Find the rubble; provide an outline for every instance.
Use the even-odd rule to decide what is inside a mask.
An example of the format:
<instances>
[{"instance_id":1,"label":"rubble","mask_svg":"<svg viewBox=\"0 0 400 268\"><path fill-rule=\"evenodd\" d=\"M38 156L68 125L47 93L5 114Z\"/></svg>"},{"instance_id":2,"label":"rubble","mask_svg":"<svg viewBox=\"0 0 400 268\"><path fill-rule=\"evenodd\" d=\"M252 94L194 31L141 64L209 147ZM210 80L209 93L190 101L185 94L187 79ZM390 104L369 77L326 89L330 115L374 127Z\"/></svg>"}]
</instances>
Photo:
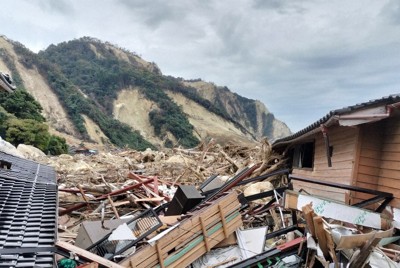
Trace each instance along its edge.
<instances>
[{"instance_id":1,"label":"rubble","mask_svg":"<svg viewBox=\"0 0 400 268\"><path fill-rule=\"evenodd\" d=\"M399 214L397 209L376 211L366 208L376 200L380 201L391 197L388 193L352 188L351 190L378 194L373 199L358 206L351 206L324 197L293 191L292 181L297 179L318 184L318 180L290 176L283 157L273 152L267 140L253 148L228 145L223 147L211 141L191 150L177 148L161 152L149 150L142 152L126 150L83 154L52 156L42 154L28 153L24 155L42 164L52 166L57 173L58 191L58 240L55 246L60 259L70 259L82 267L276 267L313 267L319 265L325 267L362 267L367 263L374 268L385 263L390 267L398 267L400 259L399 237L397 231ZM335 187L352 187L339 185Z\"/></svg>"},{"instance_id":2,"label":"rubble","mask_svg":"<svg viewBox=\"0 0 400 268\"><path fill-rule=\"evenodd\" d=\"M31 145L19 144L16 149L26 158L29 159L35 158L44 157L46 156L44 152L43 152L39 149Z\"/></svg>"},{"instance_id":3,"label":"rubble","mask_svg":"<svg viewBox=\"0 0 400 268\"><path fill-rule=\"evenodd\" d=\"M108 232L102 239L105 244L115 228L107 227L107 222L150 210L157 214L161 225L143 237L137 237L138 232L132 231L134 238L126 248L106 258L124 267L186 267L192 263L195 267L228 267L254 266L260 264L271 266L300 267L311 267L318 262L327 267L331 262L336 268L343 264L358 265L371 259L371 263L380 263L382 254L389 258L383 249L378 252L380 240L384 237L392 237L391 221L382 214L376 213L311 196L290 191L290 181L283 157L273 153L268 142L264 141L260 147L244 148L234 145L223 147L212 142L191 150L176 149L162 152L148 150L144 152L122 151L92 155L66 155L37 159L55 167L59 175L60 215L68 216L68 222L59 229L59 238L72 244L80 227L98 221L94 228ZM223 257L213 257L219 244L238 249ZM92 246L77 243L93 254L100 251L92 249L100 242L92 241ZM252 232L258 239L244 238ZM228 202L223 199L226 192L230 193ZM395 264L397 255L390 252ZM330 208L340 213L328 213ZM346 218L346 212L355 219ZM379 230L388 230L383 236ZM361 221L357 211L365 218ZM236 215L235 221L228 215ZM100 257L107 257L103 252Z\"/></svg>"}]
</instances>

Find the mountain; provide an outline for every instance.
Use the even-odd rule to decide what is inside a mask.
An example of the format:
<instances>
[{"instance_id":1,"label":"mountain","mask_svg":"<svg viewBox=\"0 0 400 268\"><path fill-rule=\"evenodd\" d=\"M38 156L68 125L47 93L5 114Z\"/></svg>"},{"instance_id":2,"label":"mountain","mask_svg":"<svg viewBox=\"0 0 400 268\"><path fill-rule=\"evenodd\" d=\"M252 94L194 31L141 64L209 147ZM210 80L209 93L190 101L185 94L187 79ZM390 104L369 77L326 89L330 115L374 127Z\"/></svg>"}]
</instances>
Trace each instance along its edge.
<instances>
[{"instance_id":1,"label":"mountain","mask_svg":"<svg viewBox=\"0 0 400 268\"><path fill-rule=\"evenodd\" d=\"M198 79L184 82L185 85L195 88L201 97L208 100L225 111L228 114L236 121L243 126L254 135L258 139L265 136L271 139L275 139L289 135L290 131L286 124L281 121L276 119L274 115L270 113L263 103L257 100L248 99L230 91L227 87L218 87L212 83L208 83Z\"/></svg>"},{"instance_id":2,"label":"mountain","mask_svg":"<svg viewBox=\"0 0 400 268\"><path fill-rule=\"evenodd\" d=\"M202 139L213 138L222 143L233 140L237 142L250 143L265 136L273 140L287 135L291 133L286 125L274 117L261 102L248 99L231 92L227 87L220 87L198 80L186 81L182 79L163 75L155 63L147 62L134 53L109 43L92 38L86 37L50 46L37 54L30 51L21 44L0 36L0 71L10 73L18 87L26 89L43 107L43 114L53 132L64 136L69 143L77 143L82 140L105 144L111 143L121 147L126 146L138 149L180 145L186 147L192 147L198 144Z\"/></svg>"}]
</instances>

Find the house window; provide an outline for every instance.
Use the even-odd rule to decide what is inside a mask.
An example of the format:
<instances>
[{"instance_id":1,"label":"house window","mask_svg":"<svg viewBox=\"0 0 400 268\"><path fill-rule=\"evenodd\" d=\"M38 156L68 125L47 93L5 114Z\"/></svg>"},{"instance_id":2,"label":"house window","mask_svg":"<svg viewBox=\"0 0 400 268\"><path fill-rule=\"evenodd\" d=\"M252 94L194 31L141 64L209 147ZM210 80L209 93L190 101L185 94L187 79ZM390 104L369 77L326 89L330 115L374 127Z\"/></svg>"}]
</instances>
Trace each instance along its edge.
<instances>
[{"instance_id":1,"label":"house window","mask_svg":"<svg viewBox=\"0 0 400 268\"><path fill-rule=\"evenodd\" d=\"M294 149L293 162L293 167L302 168L313 168L314 150L314 142L308 142L296 146Z\"/></svg>"}]
</instances>

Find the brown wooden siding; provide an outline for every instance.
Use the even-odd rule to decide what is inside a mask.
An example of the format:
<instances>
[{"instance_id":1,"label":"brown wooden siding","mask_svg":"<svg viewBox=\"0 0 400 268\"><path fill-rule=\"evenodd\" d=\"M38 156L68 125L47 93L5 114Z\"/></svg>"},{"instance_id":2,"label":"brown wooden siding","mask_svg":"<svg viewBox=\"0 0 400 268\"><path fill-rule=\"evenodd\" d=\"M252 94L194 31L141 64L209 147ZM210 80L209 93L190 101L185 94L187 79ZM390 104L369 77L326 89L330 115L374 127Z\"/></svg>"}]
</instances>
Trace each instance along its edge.
<instances>
[{"instance_id":1,"label":"brown wooden siding","mask_svg":"<svg viewBox=\"0 0 400 268\"><path fill-rule=\"evenodd\" d=\"M380 163L383 139L383 126L381 121L376 123L360 125L360 133L359 137L360 147L360 155L358 161L357 173L355 175L355 185L361 187L369 189L377 190L377 182L379 174L380 167ZM372 197L372 195L360 193L356 193L350 192L350 199L352 204Z\"/></svg>"},{"instance_id":2,"label":"brown wooden siding","mask_svg":"<svg viewBox=\"0 0 400 268\"><path fill-rule=\"evenodd\" d=\"M390 205L400 208L400 117L397 116L392 118L378 122L364 125L361 127L360 134L361 147L358 170L355 176L356 185L361 187L394 193L395 199ZM352 194L353 198L352 202L355 203L370 197L372 195L358 194Z\"/></svg>"},{"instance_id":3,"label":"brown wooden siding","mask_svg":"<svg viewBox=\"0 0 400 268\"><path fill-rule=\"evenodd\" d=\"M304 169L294 168L292 174L332 182L351 185L352 179L356 142L358 130L356 128L346 127L333 127L335 128L330 128L328 133L330 141L330 145L333 146L332 167L328 167L326 153L325 145L322 133L314 134L315 143L314 164L313 169ZM347 191L318 185L296 182L293 187L297 190L302 188L311 194L322 196L339 201L345 202L347 198Z\"/></svg>"},{"instance_id":4,"label":"brown wooden siding","mask_svg":"<svg viewBox=\"0 0 400 268\"><path fill-rule=\"evenodd\" d=\"M390 204L395 207L400 208L400 117L396 117L385 120L385 130L381 155L381 162L378 182L377 187L378 190L383 191L390 192L394 194L395 200Z\"/></svg>"}]
</instances>

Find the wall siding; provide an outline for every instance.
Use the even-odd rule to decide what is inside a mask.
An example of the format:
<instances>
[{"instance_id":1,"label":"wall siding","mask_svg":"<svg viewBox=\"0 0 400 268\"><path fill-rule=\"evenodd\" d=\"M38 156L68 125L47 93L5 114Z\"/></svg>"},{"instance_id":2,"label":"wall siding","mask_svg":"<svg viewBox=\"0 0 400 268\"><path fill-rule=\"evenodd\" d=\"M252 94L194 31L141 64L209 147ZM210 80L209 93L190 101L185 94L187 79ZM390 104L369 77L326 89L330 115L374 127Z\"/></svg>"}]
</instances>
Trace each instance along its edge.
<instances>
[{"instance_id":1,"label":"wall siding","mask_svg":"<svg viewBox=\"0 0 400 268\"><path fill-rule=\"evenodd\" d=\"M361 149L357 174L355 176L356 185L365 188L393 193L395 199L389 204L400 209L400 117L396 116L389 119L383 120L379 122L368 124L362 126L360 132ZM355 193L351 193L352 204L368 198L373 197L370 195Z\"/></svg>"},{"instance_id":2,"label":"wall siding","mask_svg":"<svg viewBox=\"0 0 400 268\"><path fill-rule=\"evenodd\" d=\"M312 169L304 169L294 168L292 174L331 182L346 184L351 185L353 170L356 142L358 130L356 128L348 127L333 127L329 129L328 134L330 141L330 145L333 146L333 154L331 158L332 163L332 167L328 167L325 146L325 144L322 133L318 133L313 136L315 140L314 165ZM323 196L337 201L346 202L348 193L348 191L317 185L305 183L295 182L294 185L295 190L304 189L309 193L315 195Z\"/></svg>"},{"instance_id":3,"label":"wall siding","mask_svg":"<svg viewBox=\"0 0 400 268\"><path fill-rule=\"evenodd\" d=\"M360 141L360 154L358 162L357 172L355 175L355 185L361 187L374 190L377 190L377 179L379 175L381 160L381 155L383 139L383 127L384 127L382 122L376 122L378 123L366 124L360 126L360 133L359 137ZM352 204L357 203L363 200L373 197L373 195L366 194L362 193L350 192L350 203Z\"/></svg>"},{"instance_id":4,"label":"wall siding","mask_svg":"<svg viewBox=\"0 0 400 268\"><path fill-rule=\"evenodd\" d=\"M381 163L377 185L377 190L389 192L393 193L395 200L390 204L395 207L400 208L400 117L395 117L385 120L385 130L381 155Z\"/></svg>"}]
</instances>

